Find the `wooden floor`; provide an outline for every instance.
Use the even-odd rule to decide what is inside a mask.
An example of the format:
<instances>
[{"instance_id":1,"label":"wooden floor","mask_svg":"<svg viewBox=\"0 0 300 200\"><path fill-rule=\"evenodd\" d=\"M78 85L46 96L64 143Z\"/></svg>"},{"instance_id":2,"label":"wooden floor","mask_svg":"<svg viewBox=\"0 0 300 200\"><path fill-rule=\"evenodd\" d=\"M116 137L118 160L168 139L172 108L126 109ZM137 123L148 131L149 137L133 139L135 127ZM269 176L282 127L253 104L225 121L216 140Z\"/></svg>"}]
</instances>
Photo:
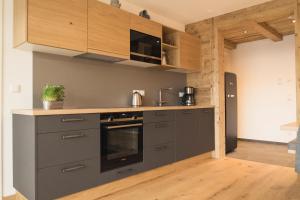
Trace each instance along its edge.
<instances>
[{"instance_id":1,"label":"wooden floor","mask_svg":"<svg viewBox=\"0 0 300 200\"><path fill-rule=\"evenodd\" d=\"M60 199L63 200L156 200L249 200L300 200L300 179L292 168L230 158L219 160L210 159L202 160L197 157L188 160L154 170L101 186Z\"/></svg>"},{"instance_id":2,"label":"wooden floor","mask_svg":"<svg viewBox=\"0 0 300 200\"><path fill-rule=\"evenodd\" d=\"M239 139L238 143L238 147L235 152L231 153L227 155L228 157L246 160L259 162L276 165L295 168L295 155L293 154L289 154L288 151L288 146L284 144L269 144L256 142L240 141Z\"/></svg>"}]
</instances>

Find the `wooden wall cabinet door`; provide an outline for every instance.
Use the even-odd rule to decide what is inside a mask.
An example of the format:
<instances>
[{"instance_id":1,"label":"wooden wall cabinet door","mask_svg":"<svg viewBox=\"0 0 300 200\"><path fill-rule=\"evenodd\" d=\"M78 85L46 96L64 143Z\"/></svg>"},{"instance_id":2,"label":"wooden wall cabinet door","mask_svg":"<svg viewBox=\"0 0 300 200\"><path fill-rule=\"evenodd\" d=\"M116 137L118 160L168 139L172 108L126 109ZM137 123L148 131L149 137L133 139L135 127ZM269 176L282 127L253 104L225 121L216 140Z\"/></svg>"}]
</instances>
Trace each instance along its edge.
<instances>
[{"instance_id":1,"label":"wooden wall cabinet door","mask_svg":"<svg viewBox=\"0 0 300 200\"><path fill-rule=\"evenodd\" d=\"M96 0L89 0L88 5L88 52L105 55L115 56L121 58L128 59L130 54L130 14L127 12L103 3Z\"/></svg>"},{"instance_id":2,"label":"wooden wall cabinet door","mask_svg":"<svg viewBox=\"0 0 300 200\"><path fill-rule=\"evenodd\" d=\"M34 44L42 45L59 48L85 52L87 49L87 0L27 0L28 4L28 42Z\"/></svg>"},{"instance_id":3,"label":"wooden wall cabinet door","mask_svg":"<svg viewBox=\"0 0 300 200\"><path fill-rule=\"evenodd\" d=\"M131 14L130 25L130 29L144 33L150 35L157 37L162 38L162 25L158 23L133 14Z\"/></svg>"},{"instance_id":4,"label":"wooden wall cabinet door","mask_svg":"<svg viewBox=\"0 0 300 200\"><path fill-rule=\"evenodd\" d=\"M180 36L180 67L181 67L189 71L200 71L201 63L201 40L198 38L189 34L185 33L181 33Z\"/></svg>"}]
</instances>

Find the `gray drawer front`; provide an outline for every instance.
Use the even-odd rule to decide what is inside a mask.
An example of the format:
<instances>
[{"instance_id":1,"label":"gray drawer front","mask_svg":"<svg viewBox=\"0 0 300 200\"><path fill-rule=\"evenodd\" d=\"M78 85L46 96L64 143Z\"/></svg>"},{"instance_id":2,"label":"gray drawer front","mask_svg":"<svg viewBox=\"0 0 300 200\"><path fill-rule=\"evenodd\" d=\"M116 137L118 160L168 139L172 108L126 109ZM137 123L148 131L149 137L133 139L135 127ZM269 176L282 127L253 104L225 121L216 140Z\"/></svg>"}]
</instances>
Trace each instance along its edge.
<instances>
[{"instance_id":1,"label":"gray drawer front","mask_svg":"<svg viewBox=\"0 0 300 200\"><path fill-rule=\"evenodd\" d=\"M144 146L146 147L164 143L173 142L175 139L174 127L174 123L172 120L171 122L165 121L167 122L163 122L149 123L144 125Z\"/></svg>"},{"instance_id":2,"label":"gray drawer front","mask_svg":"<svg viewBox=\"0 0 300 200\"><path fill-rule=\"evenodd\" d=\"M143 171L144 169L144 164L142 163L136 163L138 164L134 164L109 171L105 172L102 172L99 179L100 183L98 184L101 184L116 180L120 179L133 175L137 174Z\"/></svg>"},{"instance_id":3,"label":"gray drawer front","mask_svg":"<svg viewBox=\"0 0 300 200\"><path fill-rule=\"evenodd\" d=\"M158 122L169 121L173 121L175 118L175 112L173 111L146 111L148 112L144 112L144 123Z\"/></svg>"},{"instance_id":4,"label":"gray drawer front","mask_svg":"<svg viewBox=\"0 0 300 200\"><path fill-rule=\"evenodd\" d=\"M169 164L175 162L175 150L174 143L166 143L168 144L164 144L153 146L154 147L145 148L144 153L144 161L145 169L150 169L158 167Z\"/></svg>"},{"instance_id":5,"label":"gray drawer front","mask_svg":"<svg viewBox=\"0 0 300 200\"><path fill-rule=\"evenodd\" d=\"M188 110L180 110L176 111L176 122L179 123L182 121L191 119L195 119L198 111L200 110L198 109L190 109Z\"/></svg>"},{"instance_id":6,"label":"gray drawer front","mask_svg":"<svg viewBox=\"0 0 300 200\"><path fill-rule=\"evenodd\" d=\"M43 200L47 200L54 199L60 197L86 189L96 186L99 172L99 158L96 159L83 161L54 167L38 170L38 199Z\"/></svg>"},{"instance_id":7,"label":"gray drawer front","mask_svg":"<svg viewBox=\"0 0 300 200\"><path fill-rule=\"evenodd\" d=\"M100 115L98 114L85 114L83 115L67 115L45 116L41 116L37 118L37 127L38 133L56 132L63 131L77 130L90 129L98 129L100 126Z\"/></svg>"},{"instance_id":8,"label":"gray drawer front","mask_svg":"<svg viewBox=\"0 0 300 200\"><path fill-rule=\"evenodd\" d=\"M41 168L72 162L80 160L84 160L95 157L99 156L100 152L100 129L90 129L88 130L74 131L53 133L41 134L38 135L38 167Z\"/></svg>"}]
</instances>

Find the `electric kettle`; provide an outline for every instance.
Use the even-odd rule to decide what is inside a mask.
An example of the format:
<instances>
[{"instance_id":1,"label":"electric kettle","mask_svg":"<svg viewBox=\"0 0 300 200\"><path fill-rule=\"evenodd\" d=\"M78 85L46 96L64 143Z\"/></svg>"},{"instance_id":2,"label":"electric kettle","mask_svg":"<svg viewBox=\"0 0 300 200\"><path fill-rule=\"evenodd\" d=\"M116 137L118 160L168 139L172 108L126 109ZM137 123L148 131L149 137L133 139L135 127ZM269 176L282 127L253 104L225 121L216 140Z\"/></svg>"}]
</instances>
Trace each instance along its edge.
<instances>
[{"instance_id":1,"label":"electric kettle","mask_svg":"<svg viewBox=\"0 0 300 200\"><path fill-rule=\"evenodd\" d=\"M132 105L133 107L137 107L142 106L142 95L138 92L134 92L132 98Z\"/></svg>"}]
</instances>

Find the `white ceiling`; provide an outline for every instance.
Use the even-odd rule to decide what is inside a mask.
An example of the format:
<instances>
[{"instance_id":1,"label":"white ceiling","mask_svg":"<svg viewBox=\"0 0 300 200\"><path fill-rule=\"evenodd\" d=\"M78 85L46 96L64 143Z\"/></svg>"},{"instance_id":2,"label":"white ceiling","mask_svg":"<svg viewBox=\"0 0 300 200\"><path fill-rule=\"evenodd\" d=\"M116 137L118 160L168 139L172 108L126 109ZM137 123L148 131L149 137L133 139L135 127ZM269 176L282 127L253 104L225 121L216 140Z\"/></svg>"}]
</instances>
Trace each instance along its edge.
<instances>
[{"instance_id":1,"label":"white ceiling","mask_svg":"<svg viewBox=\"0 0 300 200\"><path fill-rule=\"evenodd\" d=\"M224 14L244 8L263 3L270 0L126 0L131 3L149 10L163 16L177 21L184 24L188 24L194 22Z\"/></svg>"}]
</instances>

